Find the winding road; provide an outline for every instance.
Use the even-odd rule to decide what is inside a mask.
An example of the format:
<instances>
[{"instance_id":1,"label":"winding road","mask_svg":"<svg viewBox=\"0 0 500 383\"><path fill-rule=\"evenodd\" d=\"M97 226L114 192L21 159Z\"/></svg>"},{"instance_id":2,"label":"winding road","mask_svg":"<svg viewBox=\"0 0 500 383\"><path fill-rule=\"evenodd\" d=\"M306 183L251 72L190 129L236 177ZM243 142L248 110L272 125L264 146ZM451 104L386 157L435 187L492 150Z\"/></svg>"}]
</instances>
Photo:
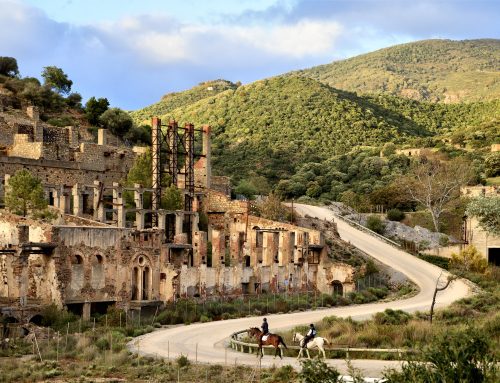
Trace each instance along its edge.
<instances>
[{"instance_id":1,"label":"winding road","mask_svg":"<svg viewBox=\"0 0 500 383\"><path fill-rule=\"evenodd\" d=\"M354 228L342 220L335 217L332 211L327 208L297 204L296 209L300 214L330 220L335 219L341 238L383 263L404 274L421 289L417 295L403 300L334 308L287 314L267 315L268 321L273 332L312 322L320 321L323 317L333 315L340 317L350 316L354 319L365 319L388 308L403 310L409 312L429 310L436 281L442 270L435 266L406 253L367 233ZM204 323L199 323L160 330L135 339L130 345L131 349L143 355L174 358L182 354L187 355L189 359L204 363L257 365L256 355L243 354L224 347L231 333L247 328L260 325L262 317L248 317L238 319ZM472 293L469 284L461 280L456 280L445 290L438 294L436 307L443 307ZM385 368L398 368L400 361L353 360L354 367L361 369L365 376L380 377ZM262 366L278 366L286 365L299 366L295 358L276 359L266 355L262 360ZM345 360L330 360L327 362L343 373L347 371Z\"/></svg>"}]
</instances>

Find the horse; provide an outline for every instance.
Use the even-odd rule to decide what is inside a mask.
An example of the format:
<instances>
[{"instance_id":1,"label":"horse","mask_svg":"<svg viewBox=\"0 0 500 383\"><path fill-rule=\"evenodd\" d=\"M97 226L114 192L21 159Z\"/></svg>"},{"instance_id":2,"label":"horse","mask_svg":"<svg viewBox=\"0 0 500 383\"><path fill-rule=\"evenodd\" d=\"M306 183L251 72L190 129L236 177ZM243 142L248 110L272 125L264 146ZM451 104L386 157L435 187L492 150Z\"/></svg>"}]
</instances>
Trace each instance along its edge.
<instances>
[{"instance_id":1,"label":"horse","mask_svg":"<svg viewBox=\"0 0 500 383\"><path fill-rule=\"evenodd\" d=\"M275 358L278 354L278 349L280 353L279 355L281 359L283 358L282 353L282 349L279 347L281 343L286 349L287 347L283 339L280 335L268 333L266 340L262 340L263 333L259 328L253 327L248 330L248 334L253 337L258 339L259 343L258 344L259 348L257 353L257 357L263 357L263 352L262 347L265 345L272 345L275 349Z\"/></svg>"},{"instance_id":2,"label":"horse","mask_svg":"<svg viewBox=\"0 0 500 383\"><path fill-rule=\"evenodd\" d=\"M324 344L328 344L329 342L326 338L318 337L313 338L313 339L308 342L305 348L303 347L302 342L303 341L305 337L299 333L295 333L293 337L293 342L298 342L300 346L300 350L297 358L298 360L301 356L304 349L305 349L307 353L308 359L310 359L310 356L309 349L314 349L312 348L317 347L319 351L323 354L323 358L327 359L326 358L326 356L325 351L323 346Z\"/></svg>"}]
</instances>

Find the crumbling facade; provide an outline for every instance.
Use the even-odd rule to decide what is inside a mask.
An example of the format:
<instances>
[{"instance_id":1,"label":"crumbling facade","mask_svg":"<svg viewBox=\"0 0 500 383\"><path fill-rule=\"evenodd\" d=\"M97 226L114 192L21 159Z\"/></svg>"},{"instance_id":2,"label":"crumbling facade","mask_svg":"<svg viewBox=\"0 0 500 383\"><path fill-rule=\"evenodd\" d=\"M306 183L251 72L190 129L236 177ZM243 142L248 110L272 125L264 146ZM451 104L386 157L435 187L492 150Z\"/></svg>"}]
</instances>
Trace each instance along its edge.
<instances>
[{"instance_id":1,"label":"crumbling facade","mask_svg":"<svg viewBox=\"0 0 500 383\"><path fill-rule=\"evenodd\" d=\"M45 305L52 303L89 317L92 312L102 311L112 304L127 310L138 310L182 297L206 297L212 295L239 294L314 289L324 292L346 293L353 289L353 270L350 266L332 263L327 255L328 250L320 231L268 220L252 215L249 202L231 200L227 179L210 176L210 127L205 126L198 130L189 124L180 129L174 121L163 127L157 118L153 123L153 188L146 188L138 184L128 188L120 184L135 155L132 151L108 145L104 131L100 131L98 143L78 142L73 129L43 127L41 134L36 125L14 133L14 140L4 139L4 156L0 156L1 174L7 189L9 178L18 168L26 167L42 180L50 205L59 212L58 224L49 224L12 215L4 211L0 216L0 307L3 312L20 319L28 319ZM168 173L173 183L183 191L185 207L181 210L169 211L161 208L162 172ZM200 153L195 153L195 131L201 136ZM46 140L50 129L59 129L55 138ZM30 110L33 121L37 121L36 111ZM162 153L161 138L168 149ZM155 125L158 145L154 145ZM207 219L200 224L200 215ZM168 158L166 165L160 158Z\"/></svg>"},{"instance_id":2,"label":"crumbling facade","mask_svg":"<svg viewBox=\"0 0 500 383\"><path fill-rule=\"evenodd\" d=\"M473 245L483 256L488 262L488 263L500 266L500 237L489 233L485 231L479 226L478 221L475 217L464 217L463 228L463 241L465 245ZM462 188L461 192L463 196L473 197L493 195L500 196L500 188L495 186L471 186Z\"/></svg>"}]
</instances>

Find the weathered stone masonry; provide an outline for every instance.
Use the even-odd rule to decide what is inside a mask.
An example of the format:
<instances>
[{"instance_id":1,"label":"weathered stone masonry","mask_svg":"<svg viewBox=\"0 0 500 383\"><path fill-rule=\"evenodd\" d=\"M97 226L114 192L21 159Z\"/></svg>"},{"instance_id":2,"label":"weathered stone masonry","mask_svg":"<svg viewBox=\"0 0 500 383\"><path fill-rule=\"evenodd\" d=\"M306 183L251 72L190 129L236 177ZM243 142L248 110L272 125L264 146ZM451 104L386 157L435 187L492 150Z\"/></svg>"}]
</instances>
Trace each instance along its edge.
<instances>
[{"instance_id":1,"label":"weathered stone masonry","mask_svg":"<svg viewBox=\"0 0 500 383\"><path fill-rule=\"evenodd\" d=\"M135 155L130 151L107 145L105 131L99 131L98 143L80 142L77 130L72 128L55 128L39 125L35 110L29 110L32 126L17 127L10 142L6 137L2 142L7 148L0 157L0 172L8 187L8 178L19 169L26 168L42 180L51 205L60 212L59 224L51 225L5 213L0 216L0 307L3 312L21 319L26 319L39 312L42 306L53 303L89 317L92 312L102 311L112 304L127 310L138 310L182 297L200 297L223 294L251 294L263 292L312 289L332 293L335 287L347 292L353 288L353 270L351 266L331 262L321 232L252 216L246 201L232 201L229 197L228 179L210 176L210 127L203 127L203 156L194 165L194 179L197 192L190 211L153 210L143 204L145 195L155 191L138 185L128 189L120 185ZM199 230L199 211L208 216L208 232ZM133 196L133 207L125 204L125 192ZM179 185L185 184L184 169L180 169ZM157 222L151 220L151 214L157 214Z\"/></svg>"}]
</instances>

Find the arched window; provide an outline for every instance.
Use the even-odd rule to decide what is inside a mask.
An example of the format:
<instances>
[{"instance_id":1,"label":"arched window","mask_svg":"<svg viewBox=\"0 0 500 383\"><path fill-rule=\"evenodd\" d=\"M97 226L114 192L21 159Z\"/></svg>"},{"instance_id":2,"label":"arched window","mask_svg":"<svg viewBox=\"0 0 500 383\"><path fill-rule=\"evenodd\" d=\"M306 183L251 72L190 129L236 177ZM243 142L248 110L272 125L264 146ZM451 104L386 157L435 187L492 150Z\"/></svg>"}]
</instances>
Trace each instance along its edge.
<instances>
[{"instance_id":1,"label":"arched window","mask_svg":"<svg viewBox=\"0 0 500 383\"><path fill-rule=\"evenodd\" d=\"M94 289L102 289L105 285L105 275L104 264L103 260L104 260L103 256L99 254L95 254L95 255L91 257L91 284Z\"/></svg>"},{"instance_id":2,"label":"arched window","mask_svg":"<svg viewBox=\"0 0 500 383\"><path fill-rule=\"evenodd\" d=\"M84 264L83 257L78 254L73 254L71 257L71 281L70 286L73 291L78 291L82 289L84 284Z\"/></svg>"}]
</instances>

